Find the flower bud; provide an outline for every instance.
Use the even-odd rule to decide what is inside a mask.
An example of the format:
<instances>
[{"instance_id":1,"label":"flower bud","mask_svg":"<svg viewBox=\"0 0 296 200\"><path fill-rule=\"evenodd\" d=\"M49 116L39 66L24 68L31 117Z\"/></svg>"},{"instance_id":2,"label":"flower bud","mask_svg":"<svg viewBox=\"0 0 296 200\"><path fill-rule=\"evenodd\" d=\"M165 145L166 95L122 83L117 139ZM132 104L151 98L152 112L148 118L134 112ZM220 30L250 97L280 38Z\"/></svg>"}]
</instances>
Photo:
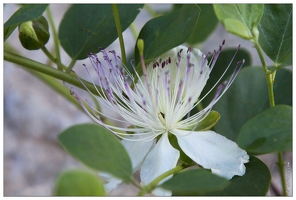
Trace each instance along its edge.
<instances>
[{"instance_id":1,"label":"flower bud","mask_svg":"<svg viewBox=\"0 0 296 200\"><path fill-rule=\"evenodd\" d=\"M23 47L29 50L35 50L39 49L47 43L50 35L48 29L48 23L46 19L42 16L39 17L39 18L29 21L23 23L19 25L18 29L19 31L19 38L21 43Z\"/></svg>"}]
</instances>

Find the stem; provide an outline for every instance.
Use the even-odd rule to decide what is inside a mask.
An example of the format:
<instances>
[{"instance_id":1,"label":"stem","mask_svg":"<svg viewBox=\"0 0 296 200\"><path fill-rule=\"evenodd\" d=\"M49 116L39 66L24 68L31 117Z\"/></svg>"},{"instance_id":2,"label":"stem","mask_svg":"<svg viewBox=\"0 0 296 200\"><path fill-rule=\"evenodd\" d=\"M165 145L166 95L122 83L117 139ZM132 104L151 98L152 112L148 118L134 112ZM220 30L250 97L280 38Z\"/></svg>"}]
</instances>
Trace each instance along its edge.
<instances>
[{"instance_id":1,"label":"stem","mask_svg":"<svg viewBox=\"0 0 296 200\"><path fill-rule=\"evenodd\" d=\"M136 187L141 190L142 190L142 188L138 182L133 178L131 178L131 183Z\"/></svg>"},{"instance_id":2,"label":"stem","mask_svg":"<svg viewBox=\"0 0 296 200\"><path fill-rule=\"evenodd\" d=\"M41 49L44 53L52 62L56 63L57 59L56 61L56 57L55 59L52 54L49 52L45 46L42 46Z\"/></svg>"},{"instance_id":3,"label":"stem","mask_svg":"<svg viewBox=\"0 0 296 200\"><path fill-rule=\"evenodd\" d=\"M72 59L71 63L70 64L66 70L66 73L70 73L70 72L74 66L76 62L76 59Z\"/></svg>"},{"instance_id":4,"label":"stem","mask_svg":"<svg viewBox=\"0 0 296 200\"><path fill-rule=\"evenodd\" d=\"M54 23L53 18L51 12L49 8L49 6L47 6L46 12L48 17L49 23L52 30L53 35L54 45L56 57L56 61L55 63L57 64L57 68L62 71L63 67L61 63L60 53L59 46L59 42L57 33Z\"/></svg>"},{"instance_id":5,"label":"stem","mask_svg":"<svg viewBox=\"0 0 296 200\"><path fill-rule=\"evenodd\" d=\"M254 42L254 44L260 58L263 68L265 72L268 87L269 99L270 103L270 107L274 107L275 106L274 95L273 88L273 84L274 76L273 78L275 72L271 73L267 68L267 66L264 59L263 54L261 50L261 48L258 42Z\"/></svg>"},{"instance_id":6,"label":"stem","mask_svg":"<svg viewBox=\"0 0 296 200\"><path fill-rule=\"evenodd\" d=\"M62 64L63 63L58 62L58 60L52 56L52 54L47 50L45 46L44 46L42 47L41 48L41 49L45 54L53 63L57 64L59 70L60 70L59 68L64 69L62 68L67 69L67 67Z\"/></svg>"},{"instance_id":7,"label":"stem","mask_svg":"<svg viewBox=\"0 0 296 200\"><path fill-rule=\"evenodd\" d=\"M261 47L257 40L253 42L260 58L263 68L264 69L267 82L268 88L269 97L270 107L274 107L275 106L274 93L273 88L273 84L275 77L276 71L272 72L270 72L267 68L263 55L261 49ZM285 196L287 196L286 181L284 167L285 165L282 154L281 152L278 152L278 165L280 173L282 186L283 194Z\"/></svg>"},{"instance_id":8,"label":"stem","mask_svg":"<svg viewBox=\"0 0 296 200\"><path fill-rule=\"evenodd\" d=\"M151 7L149 4L145 4L144 7L148 13L149 13L151 17L155 18L155 17L159 16Z\"/></svg>"},{"instance_id":9,"label":"stem","mask_svg":"<svg viewBox=\"0 0 296 200\"><path fill-rule=\"evenodd\" d=\"M285 168L285 162L283 156L281 152L279 152L278 155L278 165L280 173L282 185L283 193L284 196L288 196L286 186L285 171L284 166Z\"/></svg>"},{"instance_id":10,"label":"stem","mask_svg":"<svg viewBox=\"0 0 296 200\"><path fill-rule=\"evenodd\" d=\"M138 194L138 196L142 196L147 193L149 193L156 187L158 183L167 177L176 173L184 168L183 166L179 165L172 169L167 171L156 178L149 184L143 187L141 191Z\"/></svg>"},{"instance_id":11,"label":"stem","mask_svg":"<svg viewBox=\"0 0 296 200\"><path fill-rule=\"evenodd\" d=\"M135 41L138 37L138 33L136 29L136 27L134 23L131 23L130 28L133 35L135 39Z\"/></svg>"},{"instance_id":12,"label":"stem","mask_svg":"<svg viewBox=\"0 0 296 200\"><path fill-rule=\"evenodd\" d=\"M121 27L119 14L118 11L117 6L116 4L112 4L112 8L114 16L116 27L119 39L121 51L121 55L123 64L126 65L126 59L125 48L123 38L122 31Z\"/></svg>"},{"instance_id":13,"label":"stem","mask_svg":"<svg viewBox=\"0 0 296 200\"><path fill-rule=\"evenodd\" d=\"M83 80L81 80L84 84L84 85L80 82L76 76L72 74L72 75L61 71L43 64L27 58L8 52L4 49L4 60L9 61L13 63L18 64L29 69L34 70L61 80L71 84L85 90L85 85L94 95L98 94L97 90L101 90L99 86L95 86L91 83ZM100 91L98 92L102 92L104 91Z\"/></svg>"}]
</instances>

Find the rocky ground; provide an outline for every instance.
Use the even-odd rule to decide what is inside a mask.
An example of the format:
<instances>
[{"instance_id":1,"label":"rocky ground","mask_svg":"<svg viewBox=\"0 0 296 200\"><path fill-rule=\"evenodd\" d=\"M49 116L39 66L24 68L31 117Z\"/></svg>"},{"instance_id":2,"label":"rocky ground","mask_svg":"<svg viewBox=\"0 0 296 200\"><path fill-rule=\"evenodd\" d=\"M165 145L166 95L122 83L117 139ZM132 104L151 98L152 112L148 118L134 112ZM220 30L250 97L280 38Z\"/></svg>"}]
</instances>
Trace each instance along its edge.
<instances>
[{"instance_id":1,"label":"rocky ground","mask_svg":"<svg viewBox=\"0 0 296 200\"><path fill-rule=\"evenodd\" d=\"M4 196L50 196L52 192L54 180L60 171L71 168L83 167L65 152L58 143L57 138L58 133L72 125L91 121L87 116L66 100L51 89L28 71L21 67L8 62L4 61L3 77L4 87L4 132L3 143L4 167L3 171L4 175ZM251 44L236 37L226 33L223 27L219 26L217 32L208 39L204 46L204 51L211 50L219 44L223 39L228 38L226 43L236 47L240 43L246 48L252 49ZM28 51L22 49L17 38L16 31L8 40L10 44L24 55L42 62L47 62L41 51ZM279 183L279 177L277 173L277 168L274 164L276 158L275 154L261 157L270 168L275 177L273 181L276 188L280 188ZM136 188L124 185L109 195L114 196L130 196L135 194ZM58 23L68 5L52 5L55 15L55 20ZM4 7L4 22L8 19L13 12L19 7L15 5L9 4ZM285 158L288 163L290 172L292 172L292 153L286 153ZM147 12L137 18L137 24L143 24L143 20L146 20ZM131 33L127 31L124 36L126 40L131 37ZM117 48L118 40L111 47ZM69 62L66 58L62 60L66 63ZM291 181L291 174L287 174L290 178ZM272 191L269 195L274 195Z\"/></svg>"}]
</instances>

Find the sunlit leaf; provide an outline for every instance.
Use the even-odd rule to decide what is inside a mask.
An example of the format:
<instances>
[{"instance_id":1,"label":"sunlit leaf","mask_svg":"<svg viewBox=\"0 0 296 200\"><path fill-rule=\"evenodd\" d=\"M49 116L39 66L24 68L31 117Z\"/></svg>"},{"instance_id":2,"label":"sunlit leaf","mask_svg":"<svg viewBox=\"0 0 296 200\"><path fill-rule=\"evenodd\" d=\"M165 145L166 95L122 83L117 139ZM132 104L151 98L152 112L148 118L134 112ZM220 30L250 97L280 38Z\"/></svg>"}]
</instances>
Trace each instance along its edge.
<instances>
[{"instance_id":1,"label":"sunlit leaf","mask_svg":"<svg viewBox=\"0 0 296 200\"><path fill-rule=\"evenodd\" d=\"M253 38L253 34L252 32L255 27L257 27L263 14L264 6L263 4L214 4L214 9L217 16L220 21L221 21L228 32L235 34L243 38L247 39L251 39Z\"/></svg>"}]
</instances>

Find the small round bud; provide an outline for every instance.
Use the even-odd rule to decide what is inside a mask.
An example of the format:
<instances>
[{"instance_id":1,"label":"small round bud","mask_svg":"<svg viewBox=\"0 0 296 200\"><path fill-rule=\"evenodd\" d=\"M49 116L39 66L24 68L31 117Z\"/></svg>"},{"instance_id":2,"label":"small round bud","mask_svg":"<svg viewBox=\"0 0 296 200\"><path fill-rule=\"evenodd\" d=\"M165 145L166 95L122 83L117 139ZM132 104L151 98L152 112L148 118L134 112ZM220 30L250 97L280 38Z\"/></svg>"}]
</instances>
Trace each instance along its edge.
<instances>
[{"instance_id":1,"label":"small round bud","mask_svg":"<svg viewBox=\"0 0 296 200\"><path fill-rule=\"evenodd\" d=\"M255 40L256 41L260 40L259 39L259 31L257 27L255 25L252 29L252 33Z\"/></svg>"},{"instance_id":2,"label":"small round bud","mask_svg":"<svg viewBox=\"0 0 296 200\"><path fill-rule=\"evenodd\" d=\"M137 45L140 55L143 55L144 53L144 40L142 39L138 39L137 44Z\"/></svg>"},{"instance_id":3,"label":"small round bud","mask_svg":"<svg viewBox=\"0 0 296 200\"><path fill-rule=\"evenodd\" d=\"M19 31L19 38L21 43L23 47L29 50L35 50L39 49L47 43L49 39L50 35L48 29L48 23L46 19L42 16L39 17L39 18L29 21L23 23L19 25L18 29Z\"/></svg>"}]
</instances>

